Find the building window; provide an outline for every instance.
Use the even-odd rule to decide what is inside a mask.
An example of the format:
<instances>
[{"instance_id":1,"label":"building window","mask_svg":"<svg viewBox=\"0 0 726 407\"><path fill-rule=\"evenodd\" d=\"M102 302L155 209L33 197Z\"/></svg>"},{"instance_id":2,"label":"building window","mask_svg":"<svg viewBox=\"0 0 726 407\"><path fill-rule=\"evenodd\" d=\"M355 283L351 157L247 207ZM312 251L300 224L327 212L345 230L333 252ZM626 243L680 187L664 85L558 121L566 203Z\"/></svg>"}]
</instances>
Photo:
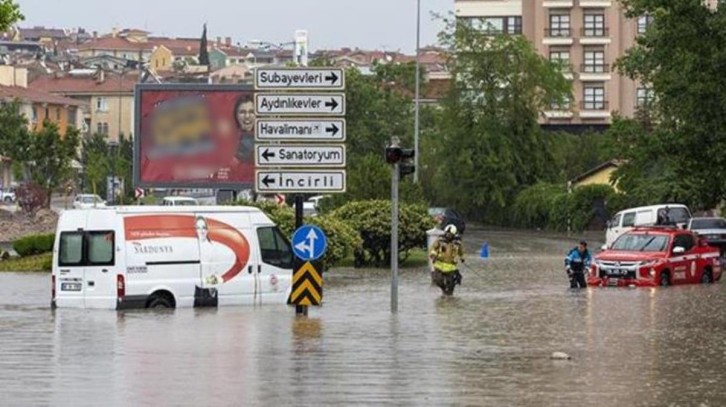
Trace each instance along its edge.
<instances>
[{"instance_id":1,"label":"building window","mask_svg":"<svg viewBox=\"0 0 726 407\"><path fill-rule=\"evenodd\" d=\"M570 54L569 50L562 50L552 49L549 56L550 61L556 63L560 65L563 71L570 72L572 68L570 62Z\"/></svg>"},{"instance_id":2,"label":"building window","mask_svg":"<svg viewBox=\"0 0 726 407\"><path fill-rule=\"evenodd\" d=\"M570 14L552 14L550 16L548 37L570 37Z\"/></svg>"},{"instance_id":3,"label":"building window","mask_svg":"<svg viewBox=\"0 0 726 407\"><path fill-rule=\"evenodd\" d=\"M638 34L644 34L651 23L653 22L654 18L652 15L647 14L639 17L637 23L637 30Z\"/></svg>"},{"instance_id":4,"label":"building window","mask_svg":"<svg viewBox=\"0 0 726 407\"><path fill-rule=\"evenodd\" d=\"M103 123L99 122L98 124L97 122L97 133L99 134L108 135L109 133L109 128L108 123Z\"/></svg>"},{"instance_id":5,"label":"building window","mask_svg":"<svg viewBox=\"0 0 726 407\"><path fill-rule=\"evenodd\" d=\"M56 108L56 121L59 122L60 122L61 118L61 108Z\"/></svg>"},{"instance_id":6,"label":"building window","mask_svg":"<svg viewBox=\"0 0 726 407\"><path fill-rule=\"evenodd\" d=\"M108 111L108 107L106 98L100 97L96 99L96 110L99 112L106 112Z\"/></svg>"},{"instance_id":7,"label":"building window","mask_svg":"<svg viewBox=\"0 0 726 407\"><path fill-rule=\"evenodd\" d=\"M605 18L604 14L584 14L584 20L583 37L604 37L607 35L607 31L605 28Z\"/></svg>"},{"instance_id":8,"label":"building window","mask_svg":"<svg viewBox=\"0 0 726 407\"><path fill-rule=\"evenodd\" d=\"M601 73L608 72L608 67L605 63L605 58L603 50L586 50L584 54L584 63L582 71L584 73Z\"/></svg>"},{"instance_id":9,"label":"building window","mask_svg":"<svg viewBox=\"0 0 726 407\"><path fill-rule=\"evenodd\" d=\"M605 94L605 90L603 85L595 85L593 86L588 86L584 88L583 110L606 110Z\"/></svg>"},{"instance_id":10,"label":"building window","mask_svg":"<svg viewBox=\"0 0 726 407\"><path fill-rule=\"evenodd\" d=\"M636 94L636 103L637 107L647 107L653 102L654 98L654 93L652 89L646 87L642 87L637 89Z\"/></svg>"},{"instance_id":11,"label":"building window","mask_svg":"<svg viewBox=\"0 0 726 407\"><path fill-rule=\"evenodd\" d=\"M468 21L472 28L490 34L522 34L522 20L521 16L505 16L501 17L497 16L498 17L492 17L470 18Z\"/></svg>"}]
</instances>

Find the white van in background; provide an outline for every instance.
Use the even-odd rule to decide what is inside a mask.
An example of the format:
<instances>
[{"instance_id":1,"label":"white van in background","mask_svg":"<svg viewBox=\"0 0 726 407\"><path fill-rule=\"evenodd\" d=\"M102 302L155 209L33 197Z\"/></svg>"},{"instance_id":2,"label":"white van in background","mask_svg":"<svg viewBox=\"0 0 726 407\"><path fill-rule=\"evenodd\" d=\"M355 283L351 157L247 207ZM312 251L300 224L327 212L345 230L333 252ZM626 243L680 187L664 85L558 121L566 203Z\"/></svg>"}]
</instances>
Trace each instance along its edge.
<instances>
[{"instance_id":1,"label":"white van in background","mask_svg":"<svg viewBox=\"0 0 726 407\"><path fill-rule=\"evenodd\" d=\"M686 225L692 216L690 211L685 205L679 204L664 204L627 209L619 212L609 221L606 236L606 246L610 247L619 236L629 231L638 226L653 226L658 224L658 217L666 212L668 215L668 224L682 228Z\"/></svg>"},{"instance_id":2,"label":"white van in background","mask_svg":"<svg viewBox=\"0 0 726 407\"><path fill-rule=\"evenodd\" d=\"M293 256L289 241L260 209L246 207L162 206L131 206L118 208L73 210L64 211L60 216L54 245L52 275L52 307L117 309L166 307L170 308L232 305L285 304L290 293Z\"/></svg>"}]
</instances>

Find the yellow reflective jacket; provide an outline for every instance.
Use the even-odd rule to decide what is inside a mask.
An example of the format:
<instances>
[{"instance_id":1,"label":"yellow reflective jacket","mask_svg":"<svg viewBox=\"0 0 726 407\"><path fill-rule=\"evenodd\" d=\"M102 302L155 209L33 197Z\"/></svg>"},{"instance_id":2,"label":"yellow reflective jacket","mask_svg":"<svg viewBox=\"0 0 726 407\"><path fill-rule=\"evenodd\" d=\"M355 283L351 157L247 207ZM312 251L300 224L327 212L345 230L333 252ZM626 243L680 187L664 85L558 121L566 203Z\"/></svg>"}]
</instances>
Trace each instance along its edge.
<instances>
[{"instance_id":1,"label":"yellow reflective jacket","mask_svg":"<svg viewBox=\"0 0 726 407\"><path fill-rule=\"evenodd\" d=\"M432 247L429 254L433 258L434 268L446 273L452 272L456 270L458 261L464 256L463 249L460 241L456 240L450 241L440 238L435 241Z\"/></svg>"}]
</instances>

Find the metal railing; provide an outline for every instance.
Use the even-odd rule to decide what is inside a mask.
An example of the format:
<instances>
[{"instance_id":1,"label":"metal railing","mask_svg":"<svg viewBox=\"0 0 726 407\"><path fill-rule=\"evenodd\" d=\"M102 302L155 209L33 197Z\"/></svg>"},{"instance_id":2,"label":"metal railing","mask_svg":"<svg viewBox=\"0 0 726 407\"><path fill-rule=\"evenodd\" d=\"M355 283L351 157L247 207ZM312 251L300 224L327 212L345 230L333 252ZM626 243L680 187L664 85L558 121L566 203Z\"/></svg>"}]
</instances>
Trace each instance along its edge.
<instances>
[{"instance_id":1,"label":"metal railing","mask_svg":"<svg viewBox=\"0 0 726 407\"><path fill-rule=\"evenodd\" d=\"M580 103L581 110L596 111L604 111L608 110L609 102L601 100L600 101L594 100L589 101L585 100Z\"/></svg>"},{"instance_id":2,"label":"metal railing","mask_svg":"<svg viewBox=\"0 0 726 407\"><path fill-rule=\"evenodd\" d=\"M580 33L581 37L588 38L600 38L609 37L609 27L590 27L588 28L581 28Z\"/></svg>"},{"instance_id":3,"label":"metal railing","mask_svg":"<svg viewBox=\"0 0 726 407\"><path fill-rule=\"evenodd\" d=\"M569 28L545 28L545 38L567 38L571 37L571 29Z\"/></svg>"},{"instance_id":4,"label":"metal railing","mask_svg":"<svg viewBox=\"0 0 726 407\"><path fill-rule=\"evenodd\" d=\"M610 71L610 65L608 64L581 64L580 67L580 72L583 73L609 73Z\"/></svg>"}]
</instances>

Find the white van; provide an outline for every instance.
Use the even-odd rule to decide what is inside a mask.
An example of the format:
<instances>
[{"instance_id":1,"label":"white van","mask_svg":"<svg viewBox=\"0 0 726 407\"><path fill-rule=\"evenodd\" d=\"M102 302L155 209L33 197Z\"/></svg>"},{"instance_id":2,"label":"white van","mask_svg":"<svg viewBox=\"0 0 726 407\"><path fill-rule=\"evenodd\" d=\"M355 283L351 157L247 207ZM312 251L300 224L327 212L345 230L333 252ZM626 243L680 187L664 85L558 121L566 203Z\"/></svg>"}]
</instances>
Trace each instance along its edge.
<instances>
[{"instance_id":1,"label":"white van","mask_svg":"<svg viewBox=\"0 0 726 407\"><path fill-rule=\"evenodd\" d=\"M52 307L119 309L169 307L167 308L260 304L285 304L291 288L293 254L288 240L260 209L245 207L187 207L138 206L118 208L73 210L63 211L59 218L53 254L52 281Z\"/></svg>"},{"instance_id":2,"label":"white van","mask_svg":"<svg viewBox=\"0 0 726 407\"><path fill-rule=\"evenodd\" d=\"M667 210L670 225L676 226L681 228L685 226L692 217L690 210L685 205L679 204L662 204L657 205L627 209L619 212L609 221L606 236L606 243L607 247L611 246L619 236L629 231L638 226L653 226L658 224L658 215Z\"/></svg>"}]
</instances>

